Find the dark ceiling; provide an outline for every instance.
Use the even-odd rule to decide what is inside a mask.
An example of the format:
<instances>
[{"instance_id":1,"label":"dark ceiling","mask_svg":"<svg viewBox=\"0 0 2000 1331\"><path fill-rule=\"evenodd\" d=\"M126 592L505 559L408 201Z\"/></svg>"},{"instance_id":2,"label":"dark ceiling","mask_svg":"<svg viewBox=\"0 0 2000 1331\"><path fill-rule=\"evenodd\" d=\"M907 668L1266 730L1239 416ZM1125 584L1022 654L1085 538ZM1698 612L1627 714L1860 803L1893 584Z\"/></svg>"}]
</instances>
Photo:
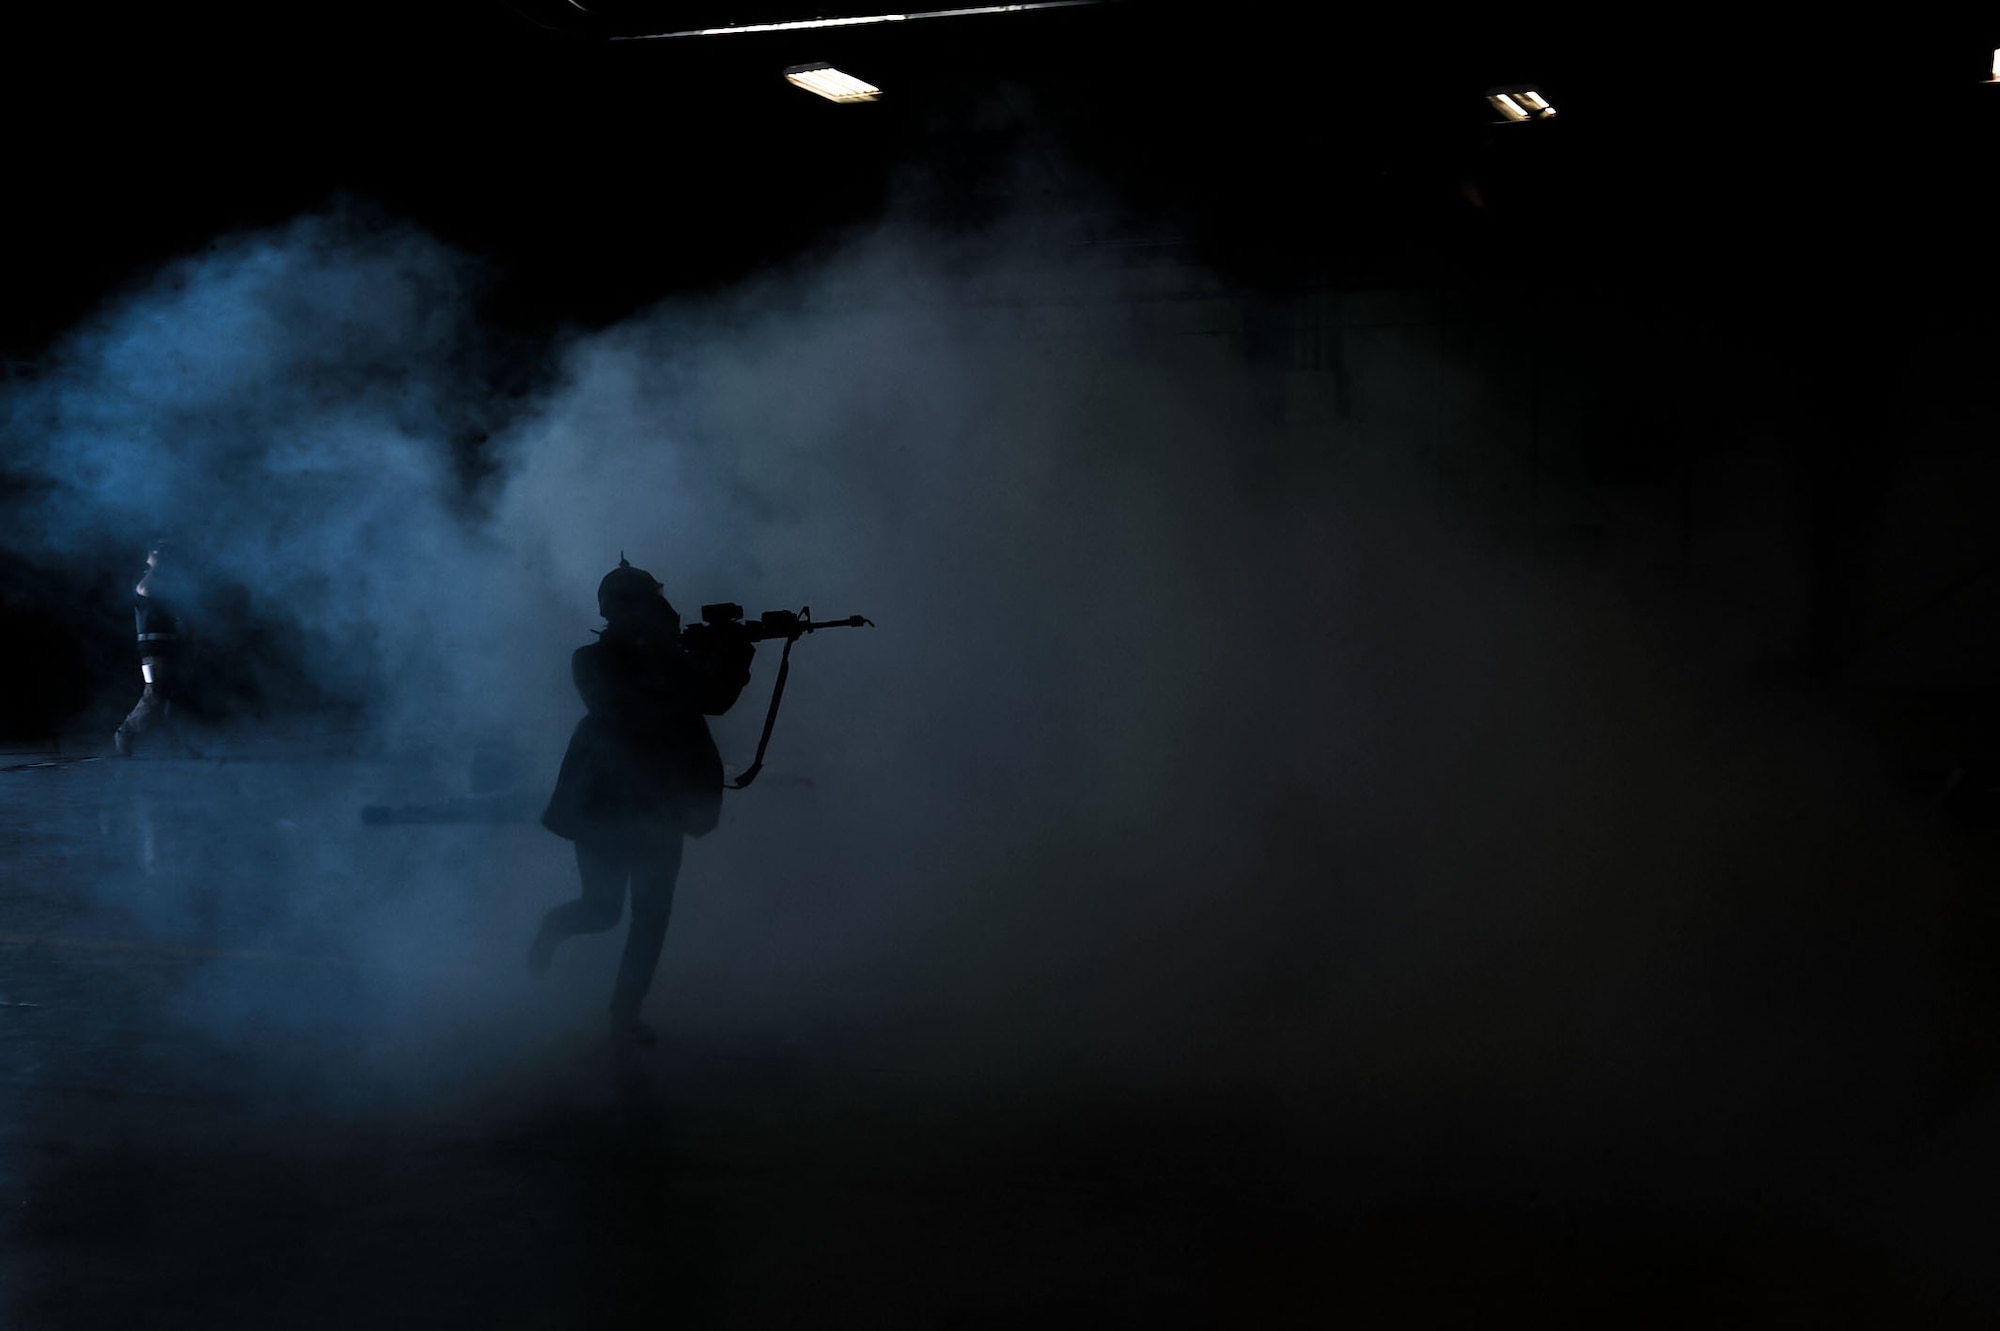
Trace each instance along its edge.
<instances>
[{"instance_id":1,"label":"dark ceiling","mask_svg":"<svg viewBox=\"0 0 2000 1331\"><path fill-rule=\"evenodd\" d=\"M1993 293L1981 259L1996 198L1989 171L2000 87L1983 85L1996 33L1942 24L1791 33L1746 24L1735 10L1453 12L1412 6L1189 5L1157 0L848 28L643 42L620 36L829 10L825 0L600 3L588 14L565 0L453 0L401 8L320 3L159 7L136 19L99 6L48 6L11 25L4 85L16 186L6 225L15 266L4 348L29 355L123 281L224 231L274 222L342 195L368 200L495 260L507 277L500 313L525 323L611 320L666 293L722 284L896 206L947 226L977 227L1014 214L1069 165L1109 189L1094 224L1105 238L1177 238L1196 257L1253 280L1370 284L1539 278L1670 291L1749 285L1777 300L1937 301L1971 313ZM881 103L838 107L785 85L783 67L819 59L850 68L888 90ZM1540 81L1563 113L1555 124L1493 126L1486 87Z\"/></svg>"}]
</instances>

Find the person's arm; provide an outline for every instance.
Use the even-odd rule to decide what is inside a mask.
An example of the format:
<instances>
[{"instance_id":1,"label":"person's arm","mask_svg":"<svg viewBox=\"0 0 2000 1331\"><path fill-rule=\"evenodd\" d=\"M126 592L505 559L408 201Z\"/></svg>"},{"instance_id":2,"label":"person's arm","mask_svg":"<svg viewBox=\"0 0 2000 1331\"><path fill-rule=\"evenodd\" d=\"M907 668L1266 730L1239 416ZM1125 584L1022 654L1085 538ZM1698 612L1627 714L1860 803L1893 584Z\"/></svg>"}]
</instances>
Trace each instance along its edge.
<instances>
[{"instance_id":1,"label":"person's arm","mask_svg":"<svg viewBox=\"0 0 2000 1331\"><path fill-rule=\"evenodd\" d=\"M619 731L641 735L657 731L689 706L693 691L686 660L679 651L666 643L645 652L623 647L616 649L601 643L579 648L572 656L572 673L578 692L591 716Z\"/></svg>"},{"instance_id":2,"label":"person's arm","mask_svg":"<svg viewBox=\"0 0 2000 1331\"><path fill-rule=\"evenodd\" d=\"M703 713L713 716L722 715L732 707L749 681L751 663L755 654L755 644L735 635L715 635L704 642L700 649L687 651L686 655L698 705Z\"/></svg>"}]
</instances>

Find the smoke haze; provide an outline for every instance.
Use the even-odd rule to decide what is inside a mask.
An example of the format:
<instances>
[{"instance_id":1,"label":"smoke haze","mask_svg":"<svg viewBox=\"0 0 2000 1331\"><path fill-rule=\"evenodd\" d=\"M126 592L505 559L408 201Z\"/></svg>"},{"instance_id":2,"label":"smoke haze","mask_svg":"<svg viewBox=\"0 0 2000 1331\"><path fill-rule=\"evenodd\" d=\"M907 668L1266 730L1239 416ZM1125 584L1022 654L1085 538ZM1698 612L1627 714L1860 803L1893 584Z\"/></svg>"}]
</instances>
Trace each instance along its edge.
<instances>
[{"instance_id":1,"label":"smoke haze","mask_svg":"<svg viewBox=\"0 0 2000 1331\"><path fill-rule=\"evenodd\" d=\"M246 754L161 789L134 763L89 908L220 950L172 1000L177 1016L211 1036L244 1095L336 1113L570 1094L576 1041L596 1029L619 936L576 940L540 988L519 967L537 915L576 888L568 846L532 824L363 827L360 806L547 790L579 707L566 663L595 625L594 585L622 553L660 578L685 619L713 600L876 621L800 642L765 775L688 854L651 1011L672 1039L768 1050L964 1094L1057 1087L1227 1104L1250 1144L1203 1146L1300 1184L1400 1195L1435 1177L1711 1204L1796 1189L1901 1131L1938 1057L1932 972L1958 872L1845 739L1796 707L1716 682L1741 660L1689 634L1708 623L1735 654L1756 615L1735 602L1660 615L1614 567L1565 564L1501 545L1437 484L1439 443L1486 428L1498 388L1417 335L1379 334L1351 370L1359 417L1272 401L1220 278L1124 265L1043 226L968 238L890 223L745 288L552 339L525 390L494 394L480 265L407 225L350 206L214 244L109 305L7 401L9 447L47 483L6 543L42 561L134 562L148 533L167 530L197 568L188 613L206 651L251 670L270 715L216 718ZM348 703L342 762L254 755L260 727ZM750 761L778 655L764 646L741 704L713 726L732 773Z\"/></svg>"}]
</instances>

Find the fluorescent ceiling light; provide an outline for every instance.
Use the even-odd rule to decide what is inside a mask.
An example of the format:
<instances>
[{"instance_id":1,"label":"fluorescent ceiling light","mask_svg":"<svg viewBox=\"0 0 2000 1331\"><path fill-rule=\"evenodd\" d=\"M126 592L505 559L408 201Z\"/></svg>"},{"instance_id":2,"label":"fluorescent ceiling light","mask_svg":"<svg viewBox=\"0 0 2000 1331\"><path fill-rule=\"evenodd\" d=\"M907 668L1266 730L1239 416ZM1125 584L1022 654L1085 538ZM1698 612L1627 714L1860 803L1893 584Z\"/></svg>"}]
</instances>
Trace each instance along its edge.
<instances>
[{"instance_id":1,"label":"fluorescent ceiling light","mask_svg":"<svg viewBox=\"0 0 2000 1331\"><path fill-rule=\"evenodd\" d=\"M880 89L844 73L825 63L789 67L784 72L786 79L796 85L829 100L845 103L877 100L881 95Z\"/></svg>"},{"instance_id":2,"label":"fluorescent ceiling light","mask_svg":"<svg viewBox=\"0 0 2000 1331\"><path fill-rule=\"evenodd\" d=\"M1496 88L1489 91L1486 99L1512 123L1524 123L1529 121L1553 118L1557 112L1542 93L1529 86Z\"/></svg>"},{"instance_id":3,"label":"fluorescent ceiling light","mask_svg":"<svg viewBox=\"0 0 2000 1331\"><path fill-rule=\"evenodd\" d=\"M994 14L1115 2L1112 0L1039 0L1034 3L1007 4L948 10L831 18L747 25L614 37L613 40L647 40L851 26L947 17Z\"/></svg>"}]
</instances>

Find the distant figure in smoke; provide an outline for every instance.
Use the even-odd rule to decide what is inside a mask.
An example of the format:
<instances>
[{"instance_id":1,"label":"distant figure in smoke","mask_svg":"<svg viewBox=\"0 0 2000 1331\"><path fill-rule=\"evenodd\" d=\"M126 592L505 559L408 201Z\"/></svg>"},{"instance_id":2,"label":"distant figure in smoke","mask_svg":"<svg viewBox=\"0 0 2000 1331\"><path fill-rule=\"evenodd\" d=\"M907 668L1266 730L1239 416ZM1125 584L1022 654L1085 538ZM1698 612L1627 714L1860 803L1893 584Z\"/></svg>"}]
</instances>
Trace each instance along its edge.
<instances>
[{"instance_id":1,"label":"distant figure in smoke","mask_svg":"<svg viewBox=\"0 0 2000 1331\"><path fill-rule=\"evenodd\" d=\"M173 705L180 684L183 620L162 593L170 575L161 572L166 546L156 539L148 548L145 570L134 589L133 604L144 691L139 701L114 733L114 745L119 756L131 756L136 739L157 724L171 723Z\"/></svg>"},{"instance_id":2,"label":"distant figure in smoke","mask_svg":"<svg viewBox=\"0 0 2000 1331\"><path fill-rule=\"evenodd\" d=\"M683 640L679 616L661 593L661 583L623 560L598 586L599 611L607 622L598 642L578 648L572 658L573 679L588 711L573 734L542 822L552 833L575 842L582 896L547 912L528 955L530 972L544 975L558 943L568 935L611 929L620 919L627 882L631 887L632 917L610 1004L613 1038L648 1045L654 1037L638 1017L663 945L685 835L704 836L718 822L723 786L722 764L704 716L726 713L747 683L754 648L747 639L709 638L697 650Z\"/></svg>"}]
</instances>

